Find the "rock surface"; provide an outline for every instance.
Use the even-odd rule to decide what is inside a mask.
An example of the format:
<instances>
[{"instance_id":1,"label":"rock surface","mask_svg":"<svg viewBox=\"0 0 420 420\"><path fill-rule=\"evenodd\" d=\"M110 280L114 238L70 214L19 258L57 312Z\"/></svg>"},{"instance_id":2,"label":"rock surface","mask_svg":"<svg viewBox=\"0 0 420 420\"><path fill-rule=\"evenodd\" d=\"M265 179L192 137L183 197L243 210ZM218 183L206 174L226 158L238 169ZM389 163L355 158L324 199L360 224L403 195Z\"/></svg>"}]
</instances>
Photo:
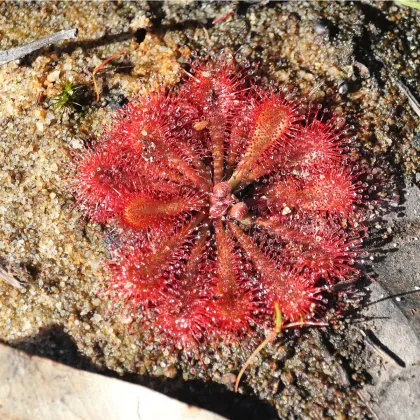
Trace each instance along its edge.
<instances>
[{"instance_id":1,"label":"rock surface","mask_svg":"<svg viewBox=\"0 0 420 420\"><path fill-rule=\"evenodd\" d=\"M167 419L180 420L223 420L222 417L203 410L177 401L144 387L86 372L71 368L52 361L35 356L31 357L19 351L0 345L0 415L2 419L37 420L53 419L58 420L74 420L78 419L151 420Z\"/></svg>"}]
</instances>

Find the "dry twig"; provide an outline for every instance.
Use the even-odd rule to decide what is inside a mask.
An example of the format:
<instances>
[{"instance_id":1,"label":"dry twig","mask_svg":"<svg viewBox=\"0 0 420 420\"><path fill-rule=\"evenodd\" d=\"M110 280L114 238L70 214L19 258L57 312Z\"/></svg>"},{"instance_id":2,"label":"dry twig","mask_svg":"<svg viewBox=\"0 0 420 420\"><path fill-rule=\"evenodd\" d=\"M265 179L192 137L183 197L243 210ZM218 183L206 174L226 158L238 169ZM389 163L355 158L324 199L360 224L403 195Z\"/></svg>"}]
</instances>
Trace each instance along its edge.
<instances>
[{"instance_id":1,"label":"dry twig","mask_svg":"<svg viewBox=\"0 0 420 420\"><path fill-rule=\"evenodd\" d=\"M22 58L27 55L46 46L57 43L64 40L75 38L77 34L77 29L70 29L61 31L51 34L29 43L18 47L11 48L7 50L0 51L0 66L16 59Z\"/></svg>"},{"instance_id":2,"label":"dry twig","mask_svg":"<svg viewBox=\"0 0 420 420\"><path fill-rule=\"evenodd\" d=\"M403 84L401 80L395 78L396 83L399 88L405 95L407 97L410 104L412 108L419 117L420 117L420 105L419 103L407 86Z\"/></svg>"},{"instance_id":3,"label":"dry twig","mask_svg":"<svg viewBox=\"0 0 420 420\"><path fill-rule=\"evenodd\" d=\"M14 287L18 289L23 289L23 287L22 283L11 274L0 266L0 280L2 280Z\"/></svg>"}]
</instances>

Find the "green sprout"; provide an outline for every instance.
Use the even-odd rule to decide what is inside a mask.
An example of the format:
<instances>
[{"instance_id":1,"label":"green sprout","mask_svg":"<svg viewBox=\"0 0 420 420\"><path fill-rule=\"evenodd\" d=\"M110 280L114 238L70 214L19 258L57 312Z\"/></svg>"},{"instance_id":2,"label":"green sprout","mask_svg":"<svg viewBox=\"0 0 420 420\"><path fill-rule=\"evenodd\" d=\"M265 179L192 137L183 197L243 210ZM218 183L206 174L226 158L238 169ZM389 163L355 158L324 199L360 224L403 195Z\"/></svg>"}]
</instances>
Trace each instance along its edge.
<instances>
[{"instance_id":1,"label":"green sprout","mask_svg":"<svg viewBox=\"0 0 420 420\"><path fill-rule=\"evenodd\" d=\"M74 110L76 106L81 107L82 105L77 102L79 95L80 89L84 86L77 85L72 82L68 80L62 84L61 92L52 98L51 101L55 109L66 111L70 111Z\"/></svg>"},{"instance_id":2,"label":"green sprout","mask_svg":"<svg viewBox=\"0 0 420 420\"><path fill-rule=\"evenodd\" d=\"M412 8L420 10L420 3L419 1L407 0L397 0L399 1L395 1L395 3L406 6Z\"/></svg>"}]
</instances>

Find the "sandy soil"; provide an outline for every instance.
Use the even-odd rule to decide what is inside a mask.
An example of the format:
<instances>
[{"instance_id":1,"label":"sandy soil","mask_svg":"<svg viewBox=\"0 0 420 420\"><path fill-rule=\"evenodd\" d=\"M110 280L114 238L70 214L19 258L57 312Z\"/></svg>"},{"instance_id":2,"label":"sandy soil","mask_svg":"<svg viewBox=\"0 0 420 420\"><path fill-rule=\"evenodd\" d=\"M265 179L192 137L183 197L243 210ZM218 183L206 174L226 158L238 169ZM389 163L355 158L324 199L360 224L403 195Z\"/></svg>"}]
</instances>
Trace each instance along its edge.
<instances>
[{"instance_id":1,"label":"sandy soil","mask_svg":"<svg viewBox=\"0 0 420 420\"><path fill-rule=\"evenodd\" d=\"M25 58L0 66L0 264L27 285L20 291L0 280L0 339L9 344L83 368L121 375L233 418L365 418L372 416L358 392L370 378L363 337L352 332L350 317L325 331L315 330L294 334L269 346L251 367L241 389L245 397L231 394L235 375L255 344L242 348L220 346L191 361L162 346L148 333L129 333L127 317L109 313L109 303L96 295L104 275L103 262L108 253L101 226L87 223L74 207L68 188L73 174L72 155L100 135L112 112L153 82L155 76L171 85L178 81L192 51L211 54L224 48L245 60L261 63L261 70L269 79L297 88L301 96L323 103L336 113L346 115L371 163L391 173L389 191L396 206L404 201L404 185L420 178L418 163L420 120L396 82L400 80L415 94L420 93L419 58L420 13L391 3L354 3L288 2L264 4L256 3L198 3L183 1L179 2L53 3L0 3L0 50L23 44L55 31L78 27L78 39L36 52ZM69 111L55 108L53 102L67 80L81 86L77 100L82 106ZM392 244L400 224L391 219L376 222L374 248L385 242ZM125 48L127 53L115 59L98 77L102 100L95 102L91 73L104 59ZM372 250L373 270L381 273L380 251ZM405 312L418 332L419 314L410 312L410 306ZM382 276L390 293L398 289L384 272ZM232 15L215 25L212 20L232 11ZM419 243L414 241L409 250L415 255Z\"/></svg>"}]
</instances>

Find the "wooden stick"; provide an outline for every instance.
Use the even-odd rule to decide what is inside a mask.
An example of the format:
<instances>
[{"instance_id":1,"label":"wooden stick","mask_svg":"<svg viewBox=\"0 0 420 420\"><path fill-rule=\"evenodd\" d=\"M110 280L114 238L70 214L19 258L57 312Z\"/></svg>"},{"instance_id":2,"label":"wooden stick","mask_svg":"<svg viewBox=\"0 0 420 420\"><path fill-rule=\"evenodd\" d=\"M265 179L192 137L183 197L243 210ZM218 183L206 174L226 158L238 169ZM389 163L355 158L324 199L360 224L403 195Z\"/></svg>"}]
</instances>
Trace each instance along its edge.
<instances>
[{"instance_id":1,"label":"wooden stick","mask_svg":"<svg viewBox=\"0 0 420 420\"><path fill-rule=\"evenodd\" d=\"M29 54L46 46L57 43L61 41L77 37L77 29L71 29L69 30L65 30L51 34L29 43L24 45L12 48L6 50L0 51L0 66L14 60L21 58Z\"/></svg>"}]
</instances>

